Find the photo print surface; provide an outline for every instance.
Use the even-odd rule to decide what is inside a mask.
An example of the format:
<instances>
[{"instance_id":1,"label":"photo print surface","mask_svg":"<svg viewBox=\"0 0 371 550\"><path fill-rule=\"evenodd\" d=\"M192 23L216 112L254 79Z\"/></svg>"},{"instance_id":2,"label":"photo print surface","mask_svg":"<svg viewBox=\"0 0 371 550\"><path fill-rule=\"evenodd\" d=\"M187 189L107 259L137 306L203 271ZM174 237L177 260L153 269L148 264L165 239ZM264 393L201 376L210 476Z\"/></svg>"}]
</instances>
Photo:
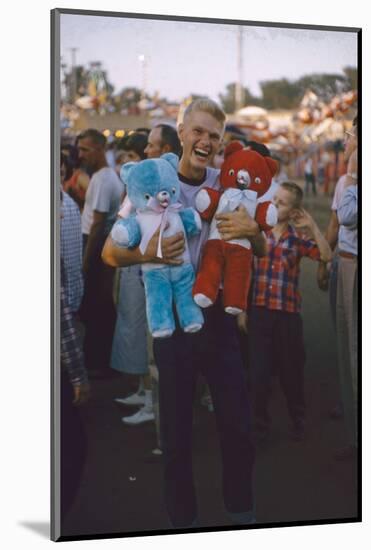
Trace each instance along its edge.
<instances>
[{"instance_id":1,"label":"photo print surface","mask_svg":"<svg viewBox=\"0 0 371 550\"><path fill-rule=\"evenodd\" d=\"M52 539L57 540L118 537L360 521L357 335L358 316L357 149L361 92L359 85L360 29L313 26L65 10L52 11L52 115L54 344L52 375Z\"/></svg>"}]
</instances>

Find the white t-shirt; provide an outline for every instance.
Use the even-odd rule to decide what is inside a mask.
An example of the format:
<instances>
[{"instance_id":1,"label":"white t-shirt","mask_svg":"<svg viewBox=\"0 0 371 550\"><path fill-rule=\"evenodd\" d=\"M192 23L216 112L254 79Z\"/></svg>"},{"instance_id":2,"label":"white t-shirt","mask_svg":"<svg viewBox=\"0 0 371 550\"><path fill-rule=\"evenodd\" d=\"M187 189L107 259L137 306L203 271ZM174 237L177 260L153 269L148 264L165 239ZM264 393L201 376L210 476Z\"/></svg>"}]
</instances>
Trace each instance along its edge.
<instances>
[{"instance_id":1,"label":"white t-shirt","mask_svg":"<svg viewBox=\"0 0 371 550\"><path fill-rule=\"evenodd\" d=\"M305 167L305 173L308 174L312 174L312 161L310 158L306 160Z\"/></svg>"},{"instance_id":2,"label":"white t-shirt","mask_svg":"<svg viewBox=\"0 0 371 550\"><path fill-rule=\"evenodd\" d=\"M119 209L121 196L124 190L124 186L119 177L113 169L109 167L103 167L93 175L90 181L86 195L84 207L81 220L82 224L82 234L89 234L93 221L93 215L94 211L103 213L107 213L105 228L105 233L108 234L114 222Z\"/></svg>"},{"instance_id":3,"label":"white t-shirt","mask_svg":"<svg viewBox=\"0 0 371 550\"><path fill-rule=\"evenodd\" d=\"M181 188L179 200L185 208L187 207L191 207L195 208L195 199L198 192L205 187L210 187L214 189L221 190L219 179L220 170L215 168L207 167L207 172L205 181L199 186L186 183L181 180ZM198 269L203 245L208 238L210 226L208 222L202 220L202 226L201 233L191 238L188 238L189 251L192 265L197 273Z\"/></svg>"}]
</instances>

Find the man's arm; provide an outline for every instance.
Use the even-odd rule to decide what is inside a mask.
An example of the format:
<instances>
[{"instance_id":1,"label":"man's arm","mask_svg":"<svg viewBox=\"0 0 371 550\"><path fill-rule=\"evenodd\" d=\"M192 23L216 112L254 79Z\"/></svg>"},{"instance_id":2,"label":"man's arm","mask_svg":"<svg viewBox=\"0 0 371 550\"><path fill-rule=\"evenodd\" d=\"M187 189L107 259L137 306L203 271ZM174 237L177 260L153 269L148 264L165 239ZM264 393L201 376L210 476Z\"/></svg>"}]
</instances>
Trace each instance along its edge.
<instances>
[{"instance_id":1,"label":"man's arm","mask_svg":"<svg viewBox=\"0 0 371 550\"><path fill-rule=\"evenodd\" d=\"M69 379L73 387L74 398L73 404L82 404L89 398L90 392L90 387L86 370L84 364L82 348L81 343L75 325L73 315L67 301L65 290L62 282L60 293L60 314L61 336L61 364L66 368ZM61 277L63 280L63 273Z\"/></svg>"},{"instance_id":2,"label":"man's arm","mask_svg":"<svg viewBox=\"0 0 371 550\"><path fill-rule=\"evenodd\" d=\"M109 235L102 250L102 260L107 264L113 267L126 267L132 265L146 263L161 263L173 265L178 265L182 264L182 259L177 258L185 251L185 242L183 233L178 233L171 237L163 238L161 244L162 248L163 258L161 259L156 256L157 252L159 235L160 229L158 229L152 237L144 254L140 252L139 247L128 249L116 247Z\"/></svg>"},{"instance_id":3,"label":"man's arm","mask_svg":"<svg viewBox=\"0 0 371 550\"><path fill-rule=\"evenodd\" d=\"M339 206L338 213L339 223L346 227L351 227L357 225L358 216L357 193L357 187L353 184L346 188L343 196Z\"/></svg>"},{"instance_id":4,"label":"man's arm","mask_svg":"<svg viewBox=\"0 0 371 550\"><path fill-rule=\"evenodd\" d=\"M329 222L327 229L325 233L325 237L327 240L331 248L331 250L334 250L337 244L338 239L339 225L337 214L335 210L332 210Z\"/></svg>"},{"instance_id":5,"label":"man's arm","mask_svg":"<svg viewBox=\"0 0 371 550\"><path fill-rule=\"evenodd\" d=\"M267 255L268 251L267 244L264 234L260 230L258 223L249 215L243 206L239 206L235 212L217 214L216 219L218 222L218 229L222 239L228 241L233 239L246 238L250 240L254 254L259 257Z\"/></svg>"},{"instance_id":6,"label":"man's arm","mask_svg":"<svg viewBox=\"0 0 371 550\"><path fill-rule=\"evenodd\" d=\"M344 192L338 208L338 218L340 225L349 226L357 225L358 213L357 196L358 174L358 164L357 147L351 154L348 162L346 180L345 178Z\"/></svg>"},{"instance_id":7,"label":"man's arm","mask_svg":"<svg viewBox=\"0 0 371 550\"><path fill-rule=\"evenodd\" d=\"M332 209L329 223L327 229L325 233L325 237L328 242L330 246L331 250L334 250L337 244L339 228L339 224L336 211ZM328 290L329 282L329 271L328 267L327 262L320 261L318 266L317 275L317 282L320 289L326 291Z\"/></svg>"}]
</instances>

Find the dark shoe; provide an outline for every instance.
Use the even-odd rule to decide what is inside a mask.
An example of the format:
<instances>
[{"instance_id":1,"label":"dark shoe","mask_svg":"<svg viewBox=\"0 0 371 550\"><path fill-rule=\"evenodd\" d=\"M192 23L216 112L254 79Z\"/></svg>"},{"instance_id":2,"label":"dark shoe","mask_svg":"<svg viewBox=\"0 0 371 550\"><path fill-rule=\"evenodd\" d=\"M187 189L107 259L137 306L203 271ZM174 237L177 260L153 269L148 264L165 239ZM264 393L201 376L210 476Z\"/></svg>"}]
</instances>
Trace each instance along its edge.
<instances>
[{"instance_id":1,"label":"dark shoe","mask_svg":"<svg viewBox=\"0 0 371 550\"><path fill-rule=\"evenodd\" d=\"M260 429L255 429L253 433L253 440L256 446L261 449L265 449L268 445L268 443L270 432L269 428L258 428Z\"/></svg>"},{"instance_id":2,"label":"dark shoe","mask_svg":"<svg viewBox=\"0 0 371 550\"><path fill-rule=\"evenodd\" d=\"M357 449L358 448L353 445L348 445L344 447L337 450L334 454L334 458L335 460L340 462L349 461L357 458Z\"/></svg>"},{"instance_id":3,"label":"dark shoe","mask_svg":"<svg viewBox=\"0 0 371 550\"><path fill-rule=\"evenodd\" d=\"M248 512L233 513L235 512L228 512L228 515L233 523L239 525L252 525L257 523L255 514L255 510L252 510Z\"/></svg>"},{"instance_id":4,"label":"dark shoe","mask_svg":"<svg viewBox=\"0 0 371 550\"><path fill-rule=\"evenodd\" d=\"M87 374L88 372L88 378L94 380L109 379L114 378L118 375L113 371L113 369L106 368L103 368L99 369L88 369Z\"/></svg>"},{"instance_id":5,"label":"dark shoe","mask_svg":"<svg viewBox=\"0 0 371 550\"><path fill-rule=\"evenodd\" d=\"M291 432L291 437L295 442L299 442L303 440L304 438L305 428L305 424L303 419L298 419L293 422L293 424Z\"/></svg>"},{"instance_id":6,"label":"dark shoe","mask_svg":"<svg viewBox=\"0 0 371 550\"><path fill-rule=\"evenodd\" d=\"M343 418L344 416L343 408L342 404L338 404L338 405L331 409L329 413L329 417L333 420L339 420Z\"/></svg>"}]
</instances>

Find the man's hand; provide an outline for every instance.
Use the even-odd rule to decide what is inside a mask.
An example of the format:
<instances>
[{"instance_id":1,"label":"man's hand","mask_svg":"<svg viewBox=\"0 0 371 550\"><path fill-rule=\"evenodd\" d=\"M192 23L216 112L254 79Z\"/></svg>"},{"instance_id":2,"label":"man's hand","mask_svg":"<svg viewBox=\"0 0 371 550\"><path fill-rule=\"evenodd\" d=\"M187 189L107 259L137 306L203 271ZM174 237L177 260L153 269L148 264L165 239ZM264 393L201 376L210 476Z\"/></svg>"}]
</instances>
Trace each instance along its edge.
<instances>
[{"instance_id":1,"label":"man's hand","mask_svg":"<svg viewBox=\"0 0 371 550\"><path fill-rule=\"evenodd\" d=\"M249 215L244 207L241 204L236 211L228 213L221 213L216 215L216 219L218 223L217 227L223 240L228 241L234 239L245 238L250 239L256 237L260 231L259 227L256 221Z\"/></svg>"},{"instance_id":2,"label":"man's hand","mask_svg":"<svg viewBox=\"0 0 371 550\"><path fill-rule=\"evenodd\" d=\"M90 386L89 382L81 384L77 384L73 386L74 397L73 404L76 405L80 405L84 403L89 399L90 395Z\"/></svg>"},{"instance_id":3,"label":"man's hand","mask_svg":"<svg viewBox=\"0 0 371 550\"><path fill-rule=\"evenodd\" d=\"M185 251L185 242L184 233L180 232L170 237L162 238L161 246L163 258L157 257L157 252L160 229L158 229L152 237L148 244L144 257L146 261L154 263L162 263L172 265L180 265L184 262L179 256Z\"/></svg>"},{"instance_id":4,"label":"man's hand","mask_svg":"<svg viewBox=\"0 0 371 550\"><path fill-rule=\"evenodd\" d=\"M239 331L243 334L247 335L248 333L248 315L245 311L237 315L237 324Z\"/></svg>"},{"instance_id":5,"label":"man's hand","mask_svg":"<svg viewBox=\"0 0 371 550\"><path fill-rule=\"evenodd\" d=\"M319 288L323 291L327 291L329 287L329 272L327 268L327 264L323 262L319 262L317 272L317 283Z\"/></svg>"}]
</instances>

